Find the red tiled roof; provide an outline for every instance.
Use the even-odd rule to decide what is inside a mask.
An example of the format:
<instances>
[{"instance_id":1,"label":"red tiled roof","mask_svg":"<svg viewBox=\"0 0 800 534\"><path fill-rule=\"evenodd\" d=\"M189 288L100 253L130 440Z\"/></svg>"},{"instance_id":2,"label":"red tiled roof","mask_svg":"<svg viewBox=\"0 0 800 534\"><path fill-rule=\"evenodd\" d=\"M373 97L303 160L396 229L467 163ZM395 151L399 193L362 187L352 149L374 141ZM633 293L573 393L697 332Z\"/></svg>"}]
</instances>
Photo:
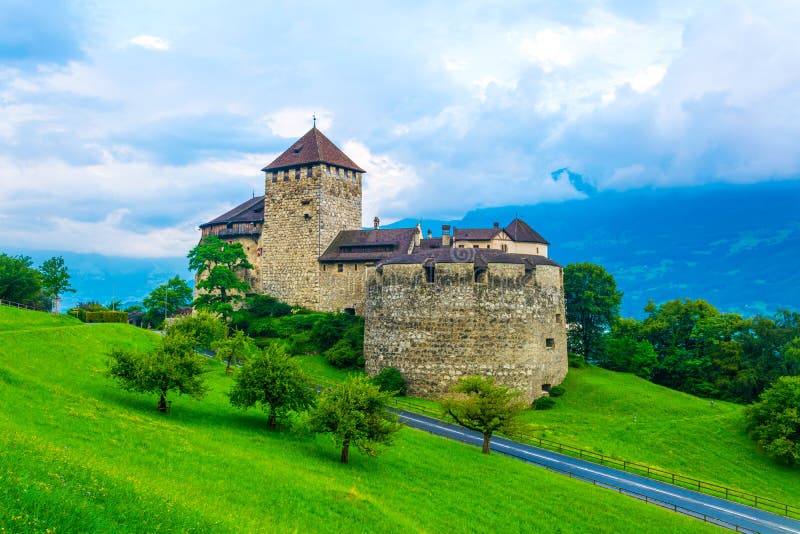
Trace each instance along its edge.
<instances>
[{"instance_id":1,"label":"red tiled roof","mask_svg":"<svg viewBox=\"0 0 800 534\"><path fill-rule=\"evenodd\" d=\"M414 239L416 228L404 228L402 229L353 230L341 231L318 260L322 262L345 261L375 261L395 256L407 254Z\"/></svg>"},{"instance_id":2,"label":"red tiled roof","mask_svg":"<svg viewBox=\"0 0 800 534\"><path fill-rule=\"evenodd\" d=\"M549 244L549 242L527 224L519 218L515 218L504 230L514 242L529 242L545 244Z\"/></svg>"},{"instance_id":3,"label":"red tiled roof","mask_svg":"<svg viewBox=\"0 0 800 534\"><path fill-rule=\"evenodd\" d=\"M264 196L258 196L250 199L211 221L200 225L201 228L218 224L241 222L262 222L264 218Z\"/></svg>"},{"instance_id":4,"label":"red tiled roof","mask_svg":"<svg viewBox=\"0 0 800 534\"><path fill-rule=\"evenodd\" d=\"M282 154L261 171L267 171L283 169L298 166L320 163L325 163L359 172L366 172L355 163L314 126Z\"/></svg>"}]
</instances>

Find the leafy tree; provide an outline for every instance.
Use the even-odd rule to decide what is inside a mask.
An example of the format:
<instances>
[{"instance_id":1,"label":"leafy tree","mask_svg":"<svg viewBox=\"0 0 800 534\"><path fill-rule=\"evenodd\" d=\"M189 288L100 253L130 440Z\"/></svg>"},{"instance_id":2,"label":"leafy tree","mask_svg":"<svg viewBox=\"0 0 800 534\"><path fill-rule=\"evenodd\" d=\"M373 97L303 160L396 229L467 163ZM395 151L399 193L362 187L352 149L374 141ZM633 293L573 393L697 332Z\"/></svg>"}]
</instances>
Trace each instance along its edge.
<instances>
[{"instance_id":1,"label":"leafy tree","mask_svg":"<svg viewBox=\"0 0 800 534\"><path fill-rule=\"evenodd\" d=\"M41 274L32 267L33 262L30 257L21 255L12 257L2 252L0 256L0 299L34 306L38 305L41 292Z\"/></svg>"},{"instance_id":2,"label":"leafy tree","mask_svg":"<svg viewBox=\"0 0 800 534\"><path fill-rule=\"evenodd\" d=\"M452 385L448 393L442 399L443 410L460 425L483 434L483 454L490 454L490 441L493 433L499 431L509 432L514 429L516 416L525 409L526 403L520 398L521 392L502 385L496 385L493 377L485 378L478 376L469 376L459 379L457 383Z\"/></svg>"},{"instance_id":3,"label":"leafy tree","mask_svg":"<svg viewBox=\"0 0 800 534\"><path fill-rule=\"evenodd\" d=\"M207 390L203 382L204 361L192 348L193 340L183 334L169 333L161 339L161 343L155 350L143 353L117 349L111 350L109 364L109 375L117 380L122 388L130 391L159 393L158 411L167 412L167 396L170 391L176 391L180 394L187 394L196 398L201 398Z\"/></svg>"},{"instance_id":4,"label":"leafy tree","mask_svg":"<svg viewBox=\"0 0 800 534\"><path fill-rule=\"evenodd\" d=\"M323 391L319 396L316 408L312 411L309 421L312 430L319 433L330 433L337 445L341 447L341 463L349 463L349 446L354 445L363 453L374 456L380 452L379 445L391 443L393 435L401 426L397 420L397 416L387 410L386 406L392 393L382 392L364 374L351 377L336 388Z\"/></svg>"},{"instance_id":5,"label":"leafy tree","mask_svg":"<svg viewBox=\"0 0 800 534\"><path fill-rule=\"evenodd\" d=\"M161 328L166 318L174 315L181 308L187 307L190 303L192 298L192 290L185 280L176 275L165 283L155 288L148 296L143 299L143 306L145 310L145 320L156 328Z\"/></svg>"},{"instance_id":6,"label":"leafy tree","mask_svg":"<svg viewBox=\"0 0 800 534\"><path fill-rule=\"evenodd\" d=\"M756 440L759 446L772 456L791 465L800 465L800 376L780 377L773 386L763 392L758 403L753 404L746 410L747 428L752 438Z\"/></svg>"},{"instance_id":7,"label":"leafy tree","mask_svg":"<svg viewBox=\"0 0 800 534\"><path fill-rule=\"evenodd\" d=\"M213 348L217 342L225 338L227 334L227 326L217 317L208 312L198 311L190 315L179 318L170 325L168 329L168 333L180 333L191 339L195 347L209 350Z\"/></svg>"},{"instance_id":8,"label":"leafy tree","mask_svg":"<svg viewBox=\"0 0 800 534\"><path fill-rule=\"evenodd\" d=\"M315 393L314 389L296 361L291 358L281 349L274 345L269 345L258 355L247 361L234 378L235 383L230 393L230 401L232 405L246 409L258 404L269 415L268 424L270 428L277 428L278 423L288 412L305 410L313 404Z\"/></svg>"},{"instance_id":9,"label":"leafy tree","mask_svg":"<svg viewBox=\"0 0 800 534\"><path fill-rule=\"evenodd\" d=\"M568 351L581 355L588 360L597 359L602 349L602 337L618 316L622 295L617 289L614 277L601 266L589 263L567 265L563 272L567 322L571 325L568 331Z\"/></svg>"},{"instance_id":10,"label":"leafy tree","mask_svg":"<svg viewBox=\"0 0 800 534\"><path fill-rule=\"evenodd\" d=\"M658 357L651 344L647 340L638 341L626 336L621 337L611 336L605 343L604 350L598 364L605 368L616 371L630 372L649 380L655 367L658 363Z\"/></svg>"},{"instance_id":11,"label":"leafy tree","mask_svg":"<svg viewBox=\"0 0 800 534\"><path fill-rule=\"evenodd\" d=\"M198 290L203 290L193 302L193 306L220 314L228 320L233 314L233 304L241 300L243 295L249 288L248 284L237 276L237 271L254 268L249 262L241 243L228 243L215 236L208 236L188 253L190 269L196 272L196 286Z\"/></svg>"},{"instance_id":12,"label":"leafy tree","mask_svg":"<svg viewBox=\"0 0 800 534\"><path fill-rule=\"evenodd\" d=\"M226 362L226 375L230 374L230 366L246 360L256 349L252 340L241 331L235 331L234 333L217 341L214 345L216 352L216 357Z\"/></svg>"},{"instance_id":13,"label":"leafy tree","mask_svg":"<svg viewBox=\"0 0 800 534\"><path fill-rule=\"evenodd\" d=\"M70 283L70 275L64 261L63 257L59 256L55 256L43 262L39 268L42 290L46 297L57 302L62 294L75 292ZM58 304L56 304L56 313L57 311Z\"/></svg>"}]
</instances>

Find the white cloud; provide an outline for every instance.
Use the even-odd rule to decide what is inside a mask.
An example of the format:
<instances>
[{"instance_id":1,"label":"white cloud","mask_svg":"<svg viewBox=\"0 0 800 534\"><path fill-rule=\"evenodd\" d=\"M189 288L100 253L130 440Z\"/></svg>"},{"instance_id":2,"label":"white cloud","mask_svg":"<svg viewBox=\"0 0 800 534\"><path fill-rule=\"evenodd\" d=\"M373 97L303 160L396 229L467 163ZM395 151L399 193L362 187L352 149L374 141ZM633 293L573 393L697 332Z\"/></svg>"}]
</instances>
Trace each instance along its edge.
<instances>
[{"instance_id":1,"label":"white cloud","mask_svg":"<svg viewBox=\"0 0 800 534\"><path fill-rule=\"evenodd\" d=\"M421 181L413 167L394 160L387 154L373 154L367 146L357 141L351 140L344 143L342 150L367 171L364 180L363 194L362 225L371 227L374 216L379 216L386 223L400 217L409 215L409 207L410 193L416 190Z\"/></svg>"},{"instance_id":2,"label":"white cloud","mask_svg":"<svg viewBox=\"0 0 800 534\"><path fill-rule=\"evenodd\" d=\"M649 91L658 85L662 80L667 72L666 68L660 65L651 65L646 68L635 75L630 82L630 86L637 92L642 93Z\"/></svg>"},{"instance_id":3,"label":"white cloud","mask_svg":"<svg viewBox=\"0 0 800 534\"><path fill-rule=\"evenodd\" d=\"M142 34L128 40L128 43L151 50L166 51L170 49L170 42L166 39L161 37L150 35Z\"/></svg>"},{"instance_id":4,"label":"white cloud","mask_svg":"<svg viewBox=\"0 0 800 534\"><path fill-rule=\"evenodd\" d=\"M317 109L306 107L290 107L278 110L266 116L264 119L274 135L289 138L296 138L306 133L313 125L313 117L316 116L316 124L317 128L324 131L329 129L333 123L333 113L323 109Z\"/></svg>"}]
</instances>

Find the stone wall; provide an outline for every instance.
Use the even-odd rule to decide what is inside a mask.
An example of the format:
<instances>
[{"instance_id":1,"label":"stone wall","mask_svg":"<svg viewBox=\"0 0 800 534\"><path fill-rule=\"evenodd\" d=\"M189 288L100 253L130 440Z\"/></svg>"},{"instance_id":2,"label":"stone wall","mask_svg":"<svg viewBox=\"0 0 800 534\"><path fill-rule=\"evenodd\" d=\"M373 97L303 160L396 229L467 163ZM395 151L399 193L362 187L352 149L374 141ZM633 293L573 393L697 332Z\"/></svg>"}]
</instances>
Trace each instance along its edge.
<instances>
[{"instance_id":1,"label":"stone wall","mask_svg":"<svg viewBox=\"0 0 800 534\"><path fill-rule=\"evenodd\" d=\"M322 311L341 311L347 308L353 308L356 314L363 316L365 311L366 289L366 278L367 262L328 263L320 263L320 303ZM341 271L338 270L341 264Z\"/></svg>"},{"instance_id":2,"label":"stone wall","mask_svg":"<svg viewBox=\"0 0 800 534\"><path fill-rule=\"evenodd\" d=\"M317 259L341 230L361 228L361 174L319 164L288 170L266 173L264 223L260 246L262 250L261 263L262 291L292 305L298 305L316 309L321 309L320 284L321 267Z\"/></svg>"},{"instance_id":3,"label":"stone wall","mask_svg":"<svg viewBox=\"0 0 800 534\"><path fill-rule=\"evenodd\" d=\"M373 376L385 367L396 366L407 381L410 394L429 398L438 396L460 377L475 374L494 377L500 383L522 390L527 401L542 396L549 387L560 383L567 374L567 358L565 316L561 267L540 265L526 272L524 264L489 263L485 275L476 276L473 263L436 263L432 282L427 282L425 270L421 264L385 264L379 271L371 267L367 273L367 293L364 349L367 373Z\"/></svg>"}]
</instances>

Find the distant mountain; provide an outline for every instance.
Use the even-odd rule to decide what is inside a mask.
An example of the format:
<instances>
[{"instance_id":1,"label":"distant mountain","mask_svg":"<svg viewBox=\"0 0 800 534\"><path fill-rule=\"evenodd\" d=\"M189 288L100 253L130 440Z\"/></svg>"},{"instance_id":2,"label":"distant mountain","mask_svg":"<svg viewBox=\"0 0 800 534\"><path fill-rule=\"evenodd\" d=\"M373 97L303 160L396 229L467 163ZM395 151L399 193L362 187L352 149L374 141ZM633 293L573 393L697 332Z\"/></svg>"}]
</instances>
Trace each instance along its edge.
<instances>
[{"instance_id":1,"label":"distant mountain","mask_svg":"<svg viewBox=\"0 0 800 534\"><path fill-rule=\"evenodd\" d=\"M45 260L53 256L62 256L70 273L72 286L76 289L76 293L66 294L63 298L61 308L65 311L79 302L97 301L104 305L115 299L122 301L123 305L140 303L156 287L177 275L193 285L193 275L188 269L188 261L185 257L171 258L128 258L57 251L48 251L17 249L2 249L0 251L13 255L23 254L31 257L37 267Z\"/></svg>"},{"instance_id":2,"label":"distant mountain","mask_svg":"<svg viewBox=\"0 0 800 534\"><path fill-rule=\"evenodd\" d=\"M525 220L551 242L550 257L563 264L586 261L602 265L614 275L623 294L622 315L641 317L649 299L659 302L684 297L705 299L723 311L736 311L746 315L772 313L779 307L800 308L800 181L640 190L621 192L595 192L570 172L569 179L580 183L588 198L555 203L480 209L468 212L460 221L422 220L423 232L430 228L439 236L442 223L463 227L487 227L496 221L504 225L517 216ZM417 219L406 219L387 226L396 227L416 225ZM570 171L563 168L555 173Z\"/></svg>"},{"instance_id":3,"label":"distant mountain","mask_svg":"<svg viewBox=\"0 0 800 534\"><path fill-rule=\"evenodd\" d=\"M490 227L495 220L503 226L519 215L551 242L550 256L563 265L586 261L602 265L614 275L624 295L622 314L641 318L649 298L658 303L681 297L704 298L723 311L736 311L746 315L774 312L779 306L800 309L800 181L641 190L621 192L597 192L569 169L560 169L553 174L565 173L588 198L555 203L478 209L468 212L462 220L422 220L424 234L428 228L440 236L442 223L463 227ZM53 255L62 255L72 275L72 283L79 292L64 299L64 308L81 301L98 301L104 304L115 298L127 303L140 302L154 288L177 274L191 283L193 277L185 257L136 259L53 251L0 249L3 253L31 255L37 265ZM416 226L417 219L404 219L386 227Z\"/></svg>"}]
</instances>

